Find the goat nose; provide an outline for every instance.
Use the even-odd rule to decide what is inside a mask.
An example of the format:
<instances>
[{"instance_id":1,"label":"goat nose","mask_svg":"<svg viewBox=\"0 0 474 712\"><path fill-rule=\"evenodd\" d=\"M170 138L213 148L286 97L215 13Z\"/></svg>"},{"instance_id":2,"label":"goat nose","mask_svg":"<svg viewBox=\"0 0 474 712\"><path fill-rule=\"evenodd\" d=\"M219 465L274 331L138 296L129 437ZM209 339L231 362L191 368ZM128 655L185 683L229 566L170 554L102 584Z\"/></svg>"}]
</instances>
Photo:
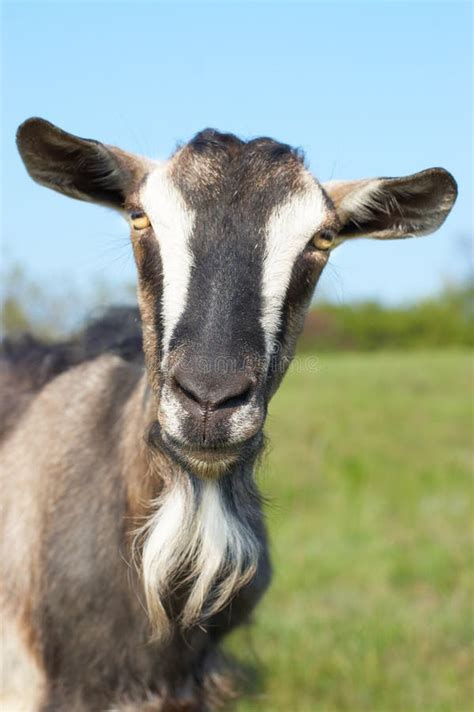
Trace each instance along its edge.
<instances>
[{"instance_id":1,"label":"goat nose","mask_svg":"<svg viewBox=\"0 0 474 712\"><path fill-rule=\"evenodd\" d=\"M234 409L245 404L249 399L252 391L253 381L248 375L242 372L222 375L202 374L194 374L187 370L178 368L174 372L172 377L174 390L189 411L204 410Z\"/></svg>"}]
</instances>

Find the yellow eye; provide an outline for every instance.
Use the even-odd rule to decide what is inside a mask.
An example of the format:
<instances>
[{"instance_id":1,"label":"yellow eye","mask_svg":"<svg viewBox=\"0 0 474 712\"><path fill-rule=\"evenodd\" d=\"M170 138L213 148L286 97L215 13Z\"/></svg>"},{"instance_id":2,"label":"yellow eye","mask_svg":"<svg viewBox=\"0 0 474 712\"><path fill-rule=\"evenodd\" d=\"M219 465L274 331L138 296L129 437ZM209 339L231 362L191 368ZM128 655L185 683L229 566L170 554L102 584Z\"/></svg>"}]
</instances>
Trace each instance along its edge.
<instances>
[{"instance_id":1,"label":"yellow eye","mask_svg":"<svg viewBox=\"0 0 474 712\"><path fill-rule=\"evenodd\" d=\"M150 226L150 222L148 216L142 212L137 211L131 213L130 216L133 227L136 230L144 230Z\"/></svg>"},{"instance_id":2,"label":"yellow eye","mask_svg":"<svg viewBox=\"0 0 474 712\"><path fill-rule=\"evenodd\" d=\"M312 241L313 246L318 250L327 251L329 250L334 240L334 233L327 231L322 231L313 236Z\"/></svg>"}]
</instances>

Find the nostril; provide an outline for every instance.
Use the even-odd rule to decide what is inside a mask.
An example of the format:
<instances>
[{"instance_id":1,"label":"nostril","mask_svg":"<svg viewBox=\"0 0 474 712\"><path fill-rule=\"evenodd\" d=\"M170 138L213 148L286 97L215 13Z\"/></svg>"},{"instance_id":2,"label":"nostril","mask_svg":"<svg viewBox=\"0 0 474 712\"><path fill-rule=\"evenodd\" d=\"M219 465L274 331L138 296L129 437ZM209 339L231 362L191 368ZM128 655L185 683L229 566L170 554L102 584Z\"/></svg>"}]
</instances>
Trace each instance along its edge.
<instances>
[{"instance_id":1,"label":"nostril","mask_svg":"<svg viewBox=\"0 0 474 712\"><path fill-rule=\"evenodd\" d=\"M217 408L236 408L242 406L246 404L250 398L251 393L252 389L252 385L250 382L242 391L229 396L230 395L225 395L219 399L215 400L211 403L212 407Z\"/></svg>"},{"instance_id":2,"label":"nostril","mask_svg":"<svg viewBox=\"0 0 474 712\"><path fill-rule=\"evenodd\" d=\"M174 376L172 381L174 389L179 391L188 399L200 405L203 403L195 393L182 383Z\"/></svg>"}]
</instances>

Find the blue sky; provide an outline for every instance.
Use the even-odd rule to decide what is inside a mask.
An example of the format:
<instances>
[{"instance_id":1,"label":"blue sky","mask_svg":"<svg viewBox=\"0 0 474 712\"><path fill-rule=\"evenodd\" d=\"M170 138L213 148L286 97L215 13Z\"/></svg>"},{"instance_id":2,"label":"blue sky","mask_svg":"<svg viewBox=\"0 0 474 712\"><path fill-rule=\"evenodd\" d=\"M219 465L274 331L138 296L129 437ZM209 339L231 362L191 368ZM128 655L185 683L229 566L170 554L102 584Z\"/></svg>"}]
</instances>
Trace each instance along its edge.
<instances>
[{"instance_id":1,"label":"blue sky","mask_svg":"<svg viewBox=\"0 0 474 712\"><path fill-rule=\"evenodd\" d=\"M97 277L117 284L134 279L134 267L125 222L106 209L74 201L37 186L28 178L14 147L15 128L28 116L39 115L78 135L94 138L155 157L166 157L176 145L207 125L248 137L264 134L303 148L312 170L319 179L405 175L437 164L450 170L459 182L460 195L451 217L436 235L416 240L382 243L362 239L337 249L321 283L320 293L339 302L371 297L392 303L409 301L431 293L466 273L472 235L472 6L470 2L271 2L257 3L63 2L16 2L3 4L3 167L2 253L4 262L18 260L35 276L57 285L73 283L85 287Z\"/></svg>"}]
</instances>

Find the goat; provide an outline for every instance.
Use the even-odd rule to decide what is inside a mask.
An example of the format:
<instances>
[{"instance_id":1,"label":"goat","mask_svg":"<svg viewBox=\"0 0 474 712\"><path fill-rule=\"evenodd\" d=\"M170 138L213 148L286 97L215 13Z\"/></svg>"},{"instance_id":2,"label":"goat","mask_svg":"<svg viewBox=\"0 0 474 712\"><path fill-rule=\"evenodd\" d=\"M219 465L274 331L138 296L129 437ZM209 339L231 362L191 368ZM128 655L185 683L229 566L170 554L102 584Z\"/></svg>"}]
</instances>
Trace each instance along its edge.
<instances>
[{"instance_id":1,"label":"goat","mask_svg":"<svg viewBox=\"0 0 474 712\"><path fill-rule=\"evenodd\" d=\"M261 498L254 477L268 404L290 363L313 290L333 248L345 240L365 236L383 240L431 233L442 224L456 199L456 182L445 169L433 168L405 177L319 183L308 171L300 152L266 137L247 141L207 128L163 162L149 160L96 141L76 137L37 117L20 125L16 141L25 166L34 181L74 198L96 202L119 210L129 223L137 270L139 313L116 310L71 341L48 346L31 339L4 347L0 374L4 385L0 458L3 500L2 564L5 570L1 600L5 628L6 680L11 710L87 712L99 710L181 712L217 709L231 691L231 676L218 649L223 637L247 620L269 584L271 572Z\"/></svg>"}]
</instances>

